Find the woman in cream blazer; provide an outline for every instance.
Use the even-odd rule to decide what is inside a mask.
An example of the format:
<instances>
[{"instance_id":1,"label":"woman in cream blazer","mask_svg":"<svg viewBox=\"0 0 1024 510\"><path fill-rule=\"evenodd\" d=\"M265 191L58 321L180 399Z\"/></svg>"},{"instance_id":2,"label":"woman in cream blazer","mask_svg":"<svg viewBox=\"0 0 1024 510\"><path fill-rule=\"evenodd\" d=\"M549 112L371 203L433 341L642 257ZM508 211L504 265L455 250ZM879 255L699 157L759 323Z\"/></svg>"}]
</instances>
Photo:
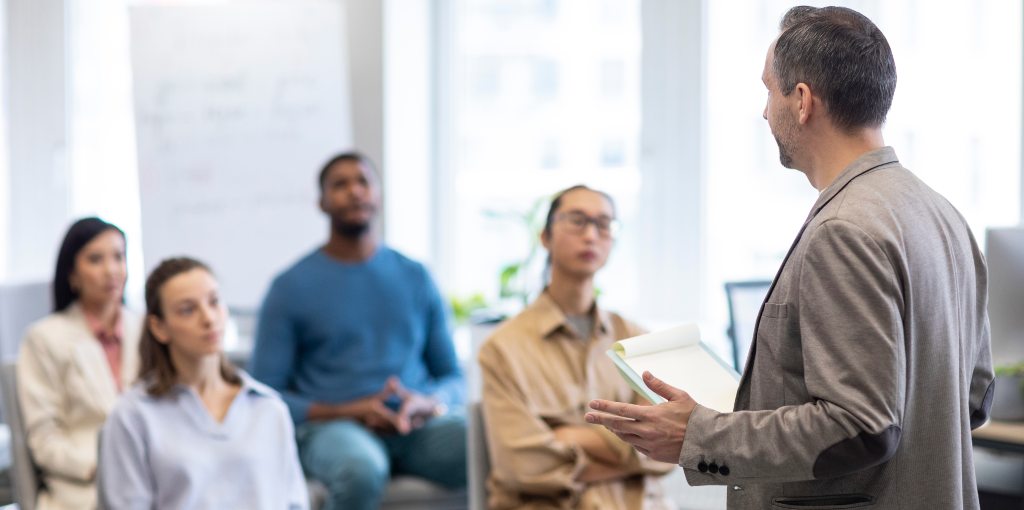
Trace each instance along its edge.
<instances>
[{"instance_id":1,"label":"woman in cream blazer","mask_svg":"<svg viewBox=\"0 0 1024 510\"><path fill-rule=\"evenodd\" d=\"M36 505L38 510L91 509L96 507L95 479L98 434L122 389L132 385L138 370L138 343L141 333L141 317L122 307L122 298L126 272L124 258L124 235L117 227L96 218L86 218L75 223L69 230L61 247L54 282L55 312L31 326L21 346L17 367L17 388L25 424L28 446L44 486L38 494Z\"/></svg>"}]
</instances>

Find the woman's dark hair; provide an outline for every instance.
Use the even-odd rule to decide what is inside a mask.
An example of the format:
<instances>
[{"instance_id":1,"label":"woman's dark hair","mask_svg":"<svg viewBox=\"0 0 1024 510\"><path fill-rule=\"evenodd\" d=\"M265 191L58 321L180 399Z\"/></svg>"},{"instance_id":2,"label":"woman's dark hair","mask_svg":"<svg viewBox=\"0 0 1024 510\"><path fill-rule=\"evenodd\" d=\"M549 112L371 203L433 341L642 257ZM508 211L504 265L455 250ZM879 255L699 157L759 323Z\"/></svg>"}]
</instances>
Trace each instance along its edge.
<instances>
[{"instance_id":1,"label":"woman's dark hair","mask_svg":"<svg viewBox=\"0 0 1024 510\"><path fill-rule=\"evenodd\" d=\"M565 195L571 192L579 190L585 190L600 194L607 200L612 207L612 210L615 211L615 203L613 198L608 194L602 191L596 190L585 185L579 184L565 189L555 194L552 198L549 210L546 217L545 225L543 231L545 234L550 235L554 220L560 206Z\"/></svg>"},{"instance_id":2,"label":"woman's dark hair","mask_svg":"<svg viewBox=\"0 0 1024 510\"><path fill-rule=\"evenodd\" d=\"M160 294L162 287L173 277L195 269L200 269L212 275L213 273L206 264L190 257L176 257L163 260L150 274L145 285L145 293L147 316L140 344L141 366L138 378L145 383L148 394L158 397L165 395L177 384L177 372L173 364L168 346L158 340L151 330L149 323L150 316L154 316L162 320L164 316ZM223 378L231 384L241 384L241 380L234 366L221 354L220 372Z\"/></svg>"},{"instance_id":3,"label":"woman's dark hair","mask_svg":"<svg viewBox=\"0 0 1024 510\"><path fill-rule=\"evenodd\" d=\"M555 194L552 198L550 206L547 214L543 231L545 235L550 236L555 218L565 195L571 192L579 190L585 190L600 194L606 199L611 206L614 213L616 208L614 200L609 194L602 191L596 190L585 185L579 184L565 189ZM550 279L551 263L551 256L549 252L546 260L544 270L542 276L542 283L545 287Z\"/></svg>"},{"instance_id":4,"label":"woman's dark hair","mask_svg":"<svg viewBox=\"0 0 1024 510\"><path fill-rule=\"evenodd\" d=\"M79 293L71 287L70 279L75 267L75 262L78 254L86 245L99 235L107 231L116 231L125 240L124 232L116 226L95 217L88 217L78 220L70 226L61 245L57 260L53 283L53 312L59 312L64 310L79 298Z\"/></svg>"}]
</instances>

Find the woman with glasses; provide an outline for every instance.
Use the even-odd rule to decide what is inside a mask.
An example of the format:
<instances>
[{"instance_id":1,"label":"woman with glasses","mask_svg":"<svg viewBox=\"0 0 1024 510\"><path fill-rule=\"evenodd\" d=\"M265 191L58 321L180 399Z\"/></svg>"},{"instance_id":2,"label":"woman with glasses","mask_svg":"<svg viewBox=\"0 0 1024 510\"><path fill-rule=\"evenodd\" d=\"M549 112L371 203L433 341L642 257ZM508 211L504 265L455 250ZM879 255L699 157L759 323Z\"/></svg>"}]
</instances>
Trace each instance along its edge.
<instances>
[{"instance_id":1,"label":"woman with glasses","mask_svg":"<svg viewBox=\"0 0 1024 510\"><path fill-rule=\"evenodd\" d=\"M103 428L99 454L98 482L101 507L109 510L152 509L190 509L305 510L309 503L303 474L299 463L290 414L277 393L231 365L222 353L222 340L228 313L220 299L218 283L206 265L194 259L185 257L163 260L148 277L145 288L147 315L140 347L141 361L139 380L119 401Z\"/></svg>"},{"instance_id":2,"label":"woman with glasses","mask_svg":"<svg viewBox=\"0 0 1024 510\"><path fill-rule=\"evenodd\" d=\"M124 233L116 226L94 217L77 220L66 233L58 254L53 284L54 312L30 327L21 345L16 368L17 389L30 453L44 483L36 498L37 510L96 508L94 478L97 462L97 435L120 393L134 379L138 365L137 347L141 329L141 317L124 307L122 298L127 276Z\"/></svg>"},{"instance_id":3,"label":"woman with glasses","mask_svg":"<svg viewBox=\"0 0 1024 510\"><path fill-rule=\"evenodd\" d=\"M644 333L642 329L613 312L601 309L595 300L594 276L605 264L613 246L617 227L614 203L609 195L583 186L574 186L554 196L540 240L549 253L550 282L540 296L525 310L499 327L480 349L479 358L483 381L482 405L492 468L489 483L489 508L618 508L625 509L668 508L654 476L666 473L675 466L649 460L605 429L583 421L590 399L619 397L625 401L640 401L604 353L615 341Z\"/></svg>"}]
</instances>

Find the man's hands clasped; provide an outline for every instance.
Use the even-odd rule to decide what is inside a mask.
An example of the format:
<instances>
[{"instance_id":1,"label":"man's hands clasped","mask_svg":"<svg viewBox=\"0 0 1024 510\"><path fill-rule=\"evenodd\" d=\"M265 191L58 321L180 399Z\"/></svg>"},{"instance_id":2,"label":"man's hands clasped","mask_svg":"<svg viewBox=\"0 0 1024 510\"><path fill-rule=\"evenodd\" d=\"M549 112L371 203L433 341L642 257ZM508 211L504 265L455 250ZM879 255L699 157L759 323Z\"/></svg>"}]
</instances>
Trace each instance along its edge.
<instances>
[{"instance_id":1,"label":"man's hands clasped","mask_svg":"<svg viewBox=\"0 0 1024 510\"><path fill-rule=\"evenodd\" d=\"M343 409L343 414L358 421L367 427L381 433L398 433L404 435L423 426L431 418L436 415L441 407L436 399L404 388L397 377L392 376L387 381L384 387L376 394L341 405ZM397 412L388 407L386 402L394 396L396 396L402 401Z\"/></svg>"}]
</instances>

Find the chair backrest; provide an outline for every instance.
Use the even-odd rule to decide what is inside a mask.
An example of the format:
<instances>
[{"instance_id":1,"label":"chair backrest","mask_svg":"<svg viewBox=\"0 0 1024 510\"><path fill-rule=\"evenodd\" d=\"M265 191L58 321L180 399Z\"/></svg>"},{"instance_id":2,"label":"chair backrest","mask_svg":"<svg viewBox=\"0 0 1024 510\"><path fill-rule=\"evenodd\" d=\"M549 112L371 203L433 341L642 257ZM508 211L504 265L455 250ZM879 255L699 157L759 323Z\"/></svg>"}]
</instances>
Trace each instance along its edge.
<instances>
[{"instance_id":1,"label":"chair backrest","mask_svg":"<svg viewBox=\"0 0 1024 510\"><path fill-rule=\"evenodd\" d=\"M14 493L15 500L21 510L34 510L40 483L38 472L30 453L26 438L26 434L17 394L16 381L16 363L4 363L0 368L0 389L2 396L3 415L11 431L11 452L12 464L10 472Z\"/></svg>"},{"instance_id":2,"label":"chair backrest","mask_svg":"<svg viewBox=\"0 0 1024 510\"><path fill-rule=\"evenodd\" d=\"M487 492L486 485L490 469L489 455L487 450L486 435L481 402L472 402L468 407L467 425L468 455L468 474L469 506L470 510L485 510L487 506Z\"/></svg>"},{"instance_id":3,"label":"chair backrest","mask_svg":"<svg viewBox=\"0 0 1024 510\"><path fill-rule=\"evenodd\" d=\"M51 295L51 285L49 281L39 281L0 285L0 359L7 360L16 358L21 340L30 324L50 313L52 304Z\"/></svg>"},{"instance_id":4,"label":"chair backrest","mask_svg":"<svg viewBox=\"0 0 1024 510\"><path fill-rule=\"evenodd\" d=\"M766 296L772 282L768 280L755 280L753 281L738 281L725 283L725 288L729 311L729 322L728 333L733 349L733 365L737 372L742 373L747 356L754 337L758 311Z\"/></svg>"}]
</instances>

